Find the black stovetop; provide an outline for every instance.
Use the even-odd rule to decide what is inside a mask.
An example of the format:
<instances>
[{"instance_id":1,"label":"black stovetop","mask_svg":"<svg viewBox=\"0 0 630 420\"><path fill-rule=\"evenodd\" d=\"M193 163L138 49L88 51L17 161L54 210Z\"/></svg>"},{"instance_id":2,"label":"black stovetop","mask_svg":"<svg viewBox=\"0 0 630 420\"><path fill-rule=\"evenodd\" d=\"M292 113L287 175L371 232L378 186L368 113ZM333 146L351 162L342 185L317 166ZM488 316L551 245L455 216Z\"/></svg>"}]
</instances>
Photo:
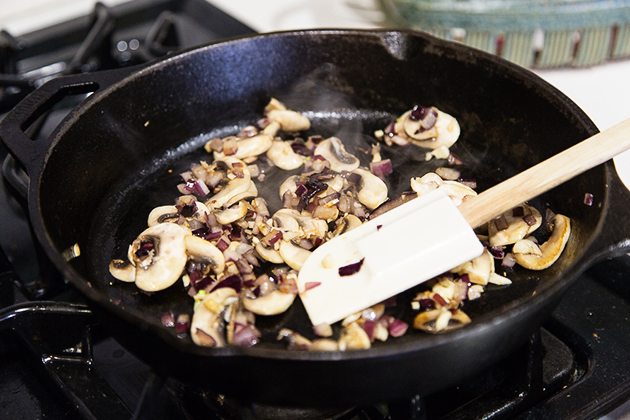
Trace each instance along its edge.
<instances>
[{"instance_id":1,"label":"black stovetop","mask_svg":"<svg viewBox=\"0 0 630 420\"><path fill-rule=\"evenodd\" d=\"M0 418L6 419L108 419L117 418L154 419L344 419L566 419L617 418L630 410L630 256L607 260L593 267L575 283L545 326L520 349L490 369L451 388L432 395L396 401L375 401L372 406L319 409L264 406L219 395L158 375L103 331L81 295L68 285L41 253L31 238L24 198L25 179L0 143L0 161L4 162L0 194L0 315ZM28 92L55 75L132 65L150 60L172 51L253 31L202 0L138 0L110 8L98 4L93 14L16 38L0 32L0 62L4 63L0 77L0 114L7 111ZM35 129L34 136L49 134L73 103L61 102Z\"/></svg>"}]
</instances>

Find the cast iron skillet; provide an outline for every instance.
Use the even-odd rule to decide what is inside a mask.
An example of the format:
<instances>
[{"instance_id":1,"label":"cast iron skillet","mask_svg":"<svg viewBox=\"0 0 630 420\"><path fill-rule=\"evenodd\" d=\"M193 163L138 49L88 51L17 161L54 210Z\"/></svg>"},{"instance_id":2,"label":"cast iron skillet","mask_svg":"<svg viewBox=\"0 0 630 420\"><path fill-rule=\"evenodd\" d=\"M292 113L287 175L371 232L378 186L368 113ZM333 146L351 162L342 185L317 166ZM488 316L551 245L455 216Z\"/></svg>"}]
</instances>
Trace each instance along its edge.
<instances>
[{"instance_id":1,"label":"cast iron skillet","mask_svg":"<svg viewBox=\"0 0 630 420\"><path fill-rule=\"evenodd\" d=\"M466 304L464 309L474 321L461 330L433 336L415 331L362 351L320 353L292 352L273 339L278 327L286 326L313 337L308 320L299 302L286 314L257 321L268 343L249 348L202 348L161 325L162 312L190 313L192 304L181 285L147 297L132 285L116 282L107 271L109 259L124 257L128 244L144 229L147 214L154 206L171 203L177 193L178 174L190 163L206 157L200 146L210 137L227 135L260 118L264 106L272 95L313 119L312 133L340 135L355 152L375 129L383 128L390 120L417 103L437 107L459 118L463 134L453 150L465 161L464 175L478 180L480 191L598 132L587 116L570 100L530 72L488 54L415 32L323 30L251 36L193 49L133 72L98 73L53 80L29 96L0 125L0 136L31 177L28 195L31 222L48 255L69 281L94 302L105 323L124 345L161 371L226 394L260 402L304 405L365 403L430 393L465 379L509 354L526 340L550 314L574 279L598 258L626 252L629 234L623 215L630 200L610 161L532 201L542 211L549 208L572 218L573 233L561 260L543 273L516 269L508 274L514 283L508 287L490 287L481 299ZM33 120L64 95L97 91L75 109L47 141L32 142L23 132ZM408 190L408 177L435 168L423 163L424 152L411 147L384 152L396 162L406 156L407 163L397 166L389 182L393 191ZM393 311L411 323L413 316L403 295ZM67 262L61 253L79 243L81 256ZM595 195L592 207L583 204L585 192Z\"/></svg>"}]
</instances>

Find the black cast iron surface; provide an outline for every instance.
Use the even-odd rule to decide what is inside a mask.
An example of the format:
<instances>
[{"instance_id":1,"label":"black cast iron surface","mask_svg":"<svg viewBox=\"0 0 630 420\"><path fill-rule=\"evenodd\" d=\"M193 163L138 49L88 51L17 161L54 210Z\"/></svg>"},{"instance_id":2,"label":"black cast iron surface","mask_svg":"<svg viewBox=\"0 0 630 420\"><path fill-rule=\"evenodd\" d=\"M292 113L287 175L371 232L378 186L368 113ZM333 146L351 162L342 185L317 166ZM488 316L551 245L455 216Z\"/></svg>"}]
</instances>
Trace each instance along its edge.
<instances>
[{"instance_id":1,"label":"black cast iron surface","mask_svg":"<svg viewBox=\"0 0 630 420\"><path fill-rule=\"evenodd\" d=\"M124 254L127 246L144 225L144 215L155 206L171 200L177 178L168 178L168 168L175 173L199 157L199 147L209 137L230 133L258 118L270 94L276 94L292 108L303 111L313 120L313 132L329 135L360 122L362 131L369 134L418 101L434 105L456 116L465 130L454 151L470 163L468 169L482 189L596 132L593 123L563 95L530 73L492 57L420 34L397 32L324 31L256 37L195 50L161 62L108 89L104 88L117 80L115 74L97 73L66 81L57 79L34 93L0 124L3 138L22 161L31 176L30 209L34 227L47 252L68 280L107 311L94 308L119 341L159 370L231 394L261 401L303 404L365 402L433 392L482 370L519 347L551 312L570 283L592 258L602 251L623 252L627 235L625 223L611 223L628 202L628 192L622 189L611 164L601 166L539 198L534 204L572 216L574 232L561 260L543 274L516 270L510 274L515 284L502 290L489 287L483 298L466 305L474 323L454 333L435 336L409 334L362 352L328 353L291 353L272 341L250 349L200 349L161 326L160 315L167 310L190 311L190 301L179 286L150 297L136 291L132 286L114 282L107 272L108 259ZM30 142L21 132L58 93L99 90L54 135L50 152L47 142ZM309 323L298 303L286 316L274 317L263 331L270 335L282 324L311 336ZM81 243L82 256L67 264L59 254L75 243ZM392 190L403 189L408 175L399 167L390 181ZM356 132L347 135L351 152L365 138ZM411 148L407 165L412 172L422 169ZM597 197L593 207L581 204L586 191ZM216 372L210 381L204 371Z\"/></svg>"}]
</instances>

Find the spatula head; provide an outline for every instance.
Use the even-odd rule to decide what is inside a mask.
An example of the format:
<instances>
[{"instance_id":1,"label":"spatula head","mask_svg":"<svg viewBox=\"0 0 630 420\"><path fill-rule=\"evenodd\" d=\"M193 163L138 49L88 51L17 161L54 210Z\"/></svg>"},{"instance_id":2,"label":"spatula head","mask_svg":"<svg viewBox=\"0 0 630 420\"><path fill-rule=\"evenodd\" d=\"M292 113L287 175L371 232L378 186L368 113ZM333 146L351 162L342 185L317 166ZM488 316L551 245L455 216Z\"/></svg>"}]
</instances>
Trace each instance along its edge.
<instances>
[{"instance_id":1,"label":"spatula head","mask_svg":"<svg viewBox=\"0 0 630 420\"><path fill-rule=\"evenodd\" d=\"M483 251L483 247L472 229L448 196L440 190L435 190L394 209L350 231L323 244L307 259L299 273L298 284L301 298L313 325L330 324L389 298L451 269L480 255Z\"/></svg>"}]
</instances>

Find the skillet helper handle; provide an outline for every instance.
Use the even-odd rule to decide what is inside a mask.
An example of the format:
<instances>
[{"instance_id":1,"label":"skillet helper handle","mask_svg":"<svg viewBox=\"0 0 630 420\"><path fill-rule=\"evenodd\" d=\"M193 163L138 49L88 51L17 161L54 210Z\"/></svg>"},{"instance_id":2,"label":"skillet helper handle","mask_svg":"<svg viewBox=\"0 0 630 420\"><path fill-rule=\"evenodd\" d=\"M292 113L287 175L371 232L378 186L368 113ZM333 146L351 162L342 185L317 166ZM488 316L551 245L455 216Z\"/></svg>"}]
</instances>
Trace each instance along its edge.
<instances>
[{"instance_id":1,"label":"skillet helper handle","mask_svg":"<svg viewBox=\"0 0 630 420\"><path fill-rule=\"evenodd\" d=\"M21 163L31 178L40 171L48 151L52 144L57 130L47 139L32 140L26 133L27 129L57 103L67 96L85 94L103 89L120 80L132 72L138 69L131 67L110 71L106 71L58 77L47 82L31 93L25 98L10 112L0 121L0 138L7 146L12 156Z\"/></svg>"},{"instance_id":2,"label":"skillet helper handle","mask_svg":"<svg viewBox=\"0 0 630 420\"><path fill-rule=\"evenodd\" d=\"M533 198L612 158L622 152L630 149L630 118L583 141L564 151L550 158L462 203L458 208L471 227L475 228L497 217L516 206Z\"/></svg>"}]
</instances>

